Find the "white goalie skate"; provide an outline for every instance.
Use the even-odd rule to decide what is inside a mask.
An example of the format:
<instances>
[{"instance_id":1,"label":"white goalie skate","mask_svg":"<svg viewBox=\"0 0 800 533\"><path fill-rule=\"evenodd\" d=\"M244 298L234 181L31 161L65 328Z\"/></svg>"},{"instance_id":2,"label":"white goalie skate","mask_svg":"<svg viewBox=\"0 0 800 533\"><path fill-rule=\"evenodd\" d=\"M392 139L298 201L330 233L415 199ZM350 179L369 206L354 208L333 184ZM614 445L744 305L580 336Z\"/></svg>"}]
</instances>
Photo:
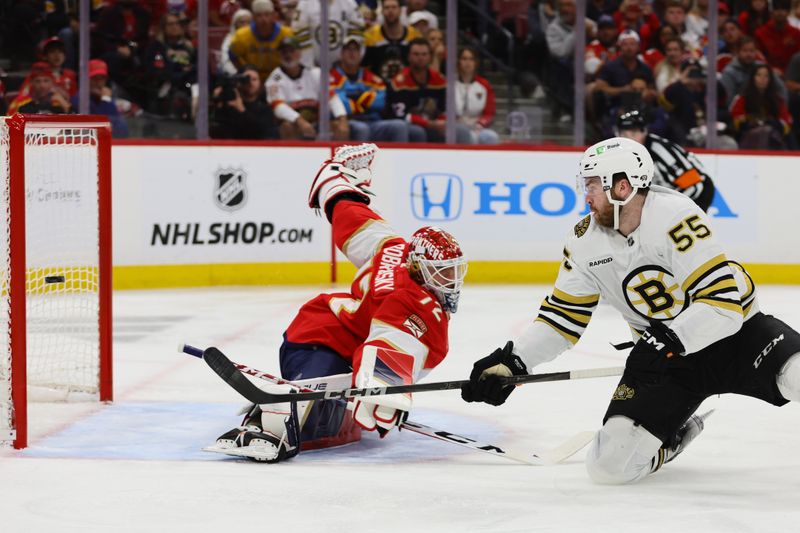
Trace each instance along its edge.
<instances>
[{"instance_id":1,"label":"white goalie skate","mask_svg":"<svg viewBox=\"0 0 800 533\"><path fill-rule=\"evenodd\" d=\"M214 446L204 447L203 451L248 458L256 461L272 463L282 461L296 454L296 448L290 446L285 438L281 438L256 426L240 426L230 430L218 438Z\"/></svg>"},{"instance_id":2,"label":"white goalie skate","mask_svg":"<svg viewBox=\"0 0 800 533\"><path fill-rule=\"evenodd\" d=\"M238 426L218 437L214 445L203 448L203 451L247 458L255 461L273 463L285 460L295 456L299 453L299 436L296 407L285 404L276 404L282 408L273 411L263 412L259 406L254 405L249 411L242 426Z\"/></svg>"}]
</instances>

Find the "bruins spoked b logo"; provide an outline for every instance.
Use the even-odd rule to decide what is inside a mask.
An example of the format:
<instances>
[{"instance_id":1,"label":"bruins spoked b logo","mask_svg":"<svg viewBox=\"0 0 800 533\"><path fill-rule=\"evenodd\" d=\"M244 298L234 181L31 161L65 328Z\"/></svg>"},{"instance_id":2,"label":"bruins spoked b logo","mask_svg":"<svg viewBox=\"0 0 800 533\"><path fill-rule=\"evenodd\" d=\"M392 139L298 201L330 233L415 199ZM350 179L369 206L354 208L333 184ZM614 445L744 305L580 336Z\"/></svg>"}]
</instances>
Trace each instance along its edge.
<instances>
[{"instance_id":1,"label":"bruins spoked b logo","mask_svg":"<svg viewBox=\"0 0 800 533\"><path fill-rule=\"evenodd\" d=\"M241 169L228 169L218 169L215 176L215 184L214 199L218 206L224 210L229 211L234 211L240 209L245 204L247 197L247 192L245 184L246 173Z\"/></svg>"},{"instance_id":2,"label":"bruins spoked b logo","mask_svg":"<svg viewBox=\"0 0 800 533\"><path fill-rule=\"evenodd\" d=\"M634 270L622 281L622 289L628 306L641 316L649 320L672 320L687 306L686 298L678 283L670 272L662 267L655 265L645 265Z\"/></svg>"}]
</instances>

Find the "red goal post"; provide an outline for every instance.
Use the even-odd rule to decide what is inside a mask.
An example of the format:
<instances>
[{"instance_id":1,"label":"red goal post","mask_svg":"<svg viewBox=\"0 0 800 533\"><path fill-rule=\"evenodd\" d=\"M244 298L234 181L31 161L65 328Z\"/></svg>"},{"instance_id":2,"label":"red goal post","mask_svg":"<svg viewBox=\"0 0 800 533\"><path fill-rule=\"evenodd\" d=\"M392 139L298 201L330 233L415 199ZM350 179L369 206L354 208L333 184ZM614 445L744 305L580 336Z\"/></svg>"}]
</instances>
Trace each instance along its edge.
<instances>
[{"instance_id":1,"label":"red goal post","mask_svg":"<svg viewBox=\"0 0 800 533\"><path fill-rule=\"evenodd\" d=\"M111 174L111 129L106 117L70 115L18 115L0 118L0 200L5 216L0 216L0 343L0 446L26 447L28 439L27 403L38 397L46 401L93 397L103 401L112 401Z\"/></svg>"}]
</instances>

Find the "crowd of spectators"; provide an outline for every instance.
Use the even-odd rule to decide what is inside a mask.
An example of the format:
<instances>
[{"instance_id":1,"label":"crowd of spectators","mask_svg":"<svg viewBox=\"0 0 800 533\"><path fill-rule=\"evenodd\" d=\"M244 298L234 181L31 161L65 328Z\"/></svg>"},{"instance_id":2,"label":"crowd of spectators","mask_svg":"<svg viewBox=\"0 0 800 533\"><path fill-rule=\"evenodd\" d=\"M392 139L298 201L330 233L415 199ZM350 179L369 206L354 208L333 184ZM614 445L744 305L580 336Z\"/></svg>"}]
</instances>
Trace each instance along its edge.
<instances>
[{"instance_id":1,"label":"crowd of spectators","mask_svg":"<svg viewBox=\"0 0 800 533\"><path fill-rule=\"evenodd\" d=\"M196 118L198 61L209 61L211 75L210 134L216 139L319 139L319 99L329 85L330 137L335 140L414 142L443 142L445 138L445 40L438 16L428 9L427 0L329 0L330 31L325 42L332 67L327 77L319 71L321 11L319 0L209 0L209 58L198 58L197 0L93 0L91 14L90 111L111 116L115 136L127 136L126 119L139 116L158 117L190 124ZM0 112L68 113L77 111L78 18L70 10L77 2L24 0L0 5L0 24L18 29L8 38L0 37L8 52L12 70L29 72L23 83L2 95ZM498 143L500 136L491 129L496 107L492 85L477 73L477 54L471 49L460 50L456 102L458 114L457 139L459 143Z\"/></svg>"},{"instance_id":2,"label":"crowd of spectators","mask_svg":"<svg viewBox=\"0 0 800 533\"><path fill-rule=\"evenodd\" d=\"M90 111L111 116L116 136L128 135L127 119L145 115L191 124L196 116L198 61L208 61L211 74L211 135L216 138L257 139L311 139L319 137L319 99L327 79L330 137L337 140L416 142L443 142L445 136L446 54L442 2L428 5L428 0L329 0L330 31L324 40L332 67L327 77L320 72L320 0L208 0L210 57L197 57L197 0L92 0L91 9ZM517 67L524 94L538 85L556 120L569 124L574 120L574 60L584 61L588 142L614 134L615 117L634 108L646 115L650 131L684 145L704 145L707 77L717 77L717 129L723 147L798 149L800 122L800 0L727 0L718 2L718 43L708 42L709 0L585 0L585 48L583 56L574 49L578 0L490 0L491 15L502 23L506 4L518 5L514 21L518 41L515 55L506 59ZM26 73L19 84L0 86L0 112L75 112L77 107L78 20L70 0L0 0L0 58L10 62L10 70ZM474 48L459 46L455 71L456 139L457 143L498 144L503 128L495 123L495 96L491 83L480 75L481 57ZM708 50L714 44L718 50L716 64L708 65ZM460 29L473 35L476 27L466 20ZM490 40L481 39L495 55ZM521 4L524 24L518 24Z\"/></svg>"},{"instance_id":3,"label":"crowd of spectators","mask_svg":"<svg viewBox=\"0 0 800 533\"><path fill-rule=\"evenodd\" d=\"M616 117L632 109L638 109L647 116L650 131L684 145L704 145L706 130L706 85L709 74L717 79L717 131L722 146L762 149L794 149L798 147L797 125L800 112L800 2L796 0L734 0L718 2L718 53L715 65L709 65L709 0L586 0L586 47L584 53L587 119L590 142L612 135ZM538 34L527 36L526 42L545 47L547 51L535 69L555 113L565 122L572 122L573 90L565 90L565 83L574 88L576 0L530 0L529 25Z\"/></svg>"}]
</instances>

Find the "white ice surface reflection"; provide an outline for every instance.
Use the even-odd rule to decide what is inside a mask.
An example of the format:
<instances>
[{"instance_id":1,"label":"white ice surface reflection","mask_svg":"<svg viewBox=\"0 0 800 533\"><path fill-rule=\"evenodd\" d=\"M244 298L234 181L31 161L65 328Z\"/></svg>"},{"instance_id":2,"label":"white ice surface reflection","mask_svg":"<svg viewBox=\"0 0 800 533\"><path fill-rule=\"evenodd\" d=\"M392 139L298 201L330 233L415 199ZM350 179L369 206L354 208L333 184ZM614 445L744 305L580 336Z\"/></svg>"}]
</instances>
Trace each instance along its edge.
<instances>
[{"instance_id":1,"label":"white ice surface reflection","mask_svg":"<svg viewBox=\"0 0 800 533\"><path fill-rule=\"evenodd\" d=\"M98 532L361 531L734 532L795 532L800 519L800 455L794 453L800 443L800 410L795 403L779 409L757 401L730 395L708 399L706 406L718 409L700 438L677 460L636 486L608 487L593 485L584 471L583 450L563 465L531 468L406 432L381 440L369 434L358 445L303 454L282 465L257 464L199 451L240 420L236 412L245 403L200 361L176 352L178 341L221 347L231 358L277 374L277 350L282 332L299 305L321 287L117 292L115 296L115 402L111 404L32 404L30 448L0 453L0 532ZM521 386L501 408L462 403L457 390L416 394L413 420L518 450L550 449L580 430L597 429L617 378ZM427 380L465 379L474 361L502 344L531 320L548 286L473 286L466 289L451 328L451 355ZM613 310L601 305L579 347L536 371L549 371L622 365L625 358L607 343L627 340L627 327ZM800 329L800 287L760 287L761 308Z\"/></svg>"}]
</instances>

